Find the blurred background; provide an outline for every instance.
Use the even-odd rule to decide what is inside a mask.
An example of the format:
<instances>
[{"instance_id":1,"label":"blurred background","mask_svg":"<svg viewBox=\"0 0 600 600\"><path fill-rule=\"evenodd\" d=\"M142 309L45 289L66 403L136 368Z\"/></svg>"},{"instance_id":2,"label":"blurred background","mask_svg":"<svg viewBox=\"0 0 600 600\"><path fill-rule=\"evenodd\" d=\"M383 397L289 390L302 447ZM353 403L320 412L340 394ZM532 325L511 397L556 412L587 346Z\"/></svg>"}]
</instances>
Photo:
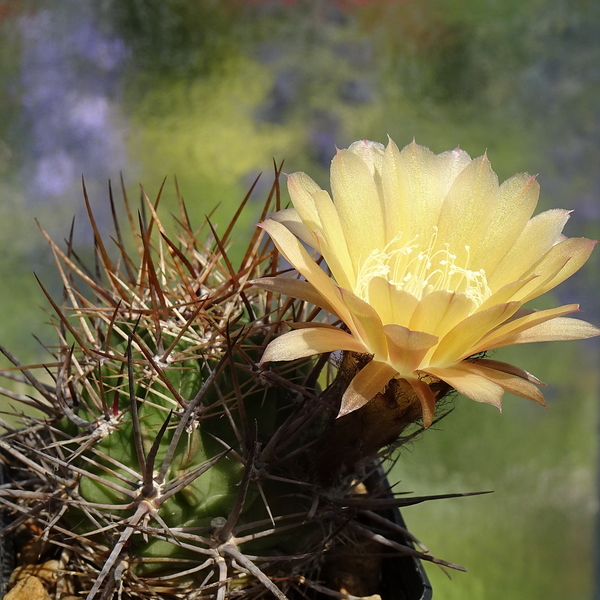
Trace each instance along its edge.
<instances>
[{"instance_id":1,"label":"blurred background","mask_svg":"<svg viewBox=\"0 0 600 600\"><path fill-rule=\"evenodd\" d=\"M127 192L136 197L140 183L152 198L166 175L164 211L175 206L175 175L194 224L219 205L213 219L222 229L256 176L264 171L255 199L238 230L239 249L250 232L272 180L272 162L285 160L285 171L305 170L325 187L334 150L364 137L386 143L388 133L401 147L413 139L438 153L459 146L475 157L486 151L501 180L523 170L537 175L543 191L539 210L556 207L574 210L566 235L600 237L600 3L590 0L200 0L0 0L0 312L0 342L30 363L45 357L38 341L54 343L42 307L46 304L31 272L35 272L58 299L61 286L35 219L58 241L67 237L75 215L75 243L84 255L91 242L80 189L82 174L100 226L111 235L108 180L119 193L121 172ZM595 519L597 508L598 343L588 342L541 344L498 352L496 358L515 362L550 384L545 390L549 410L507 395L503 412L456 397L452 414L402 451L392 476L402 481L396 489L421 494L495 490L491 495L433 502L404 510L407 525L439 557L468 567L468 574L428 569L438 600L572 600L600 598L595 582ZM580 302L586 319L600 325L598 251L582 271L534 307Z\"/></svg>"}]
</instances>

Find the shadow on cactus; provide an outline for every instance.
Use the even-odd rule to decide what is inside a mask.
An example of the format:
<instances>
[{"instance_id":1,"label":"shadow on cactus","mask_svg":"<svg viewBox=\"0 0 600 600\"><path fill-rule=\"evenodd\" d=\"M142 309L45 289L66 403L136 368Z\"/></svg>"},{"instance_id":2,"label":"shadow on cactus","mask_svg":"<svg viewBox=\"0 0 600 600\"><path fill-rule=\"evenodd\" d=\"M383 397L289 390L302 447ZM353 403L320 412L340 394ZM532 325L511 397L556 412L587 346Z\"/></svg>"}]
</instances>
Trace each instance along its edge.
<instances>
[{"instance_id":1,"label":"shadow on cactus","mask_svg":"<svg viewBox=\"0 0 600 600\"><path fill-rule=\"evenodd\" d=\"M143 194L140 211L135 211L122 188L128 234L121 225L110 193L115 234L110 243L100 236L87 196L85 200L94 234L95 265L83 265L70 241L63 250L48 237L65 290L60 302L50 298L58 342L37 375L2 348L14 367L4 373L30 387L27 396L3 389L3 394L25 406L18 426L6 424L0 447L10 481L0 490L0 500L11 518L3 534L16 537L22 546L18 580L29 574L57 595L93 598L278 598L347 597L379 594L383 556L417 557L453 567L422 550L398 542L399 525L379 512L429 499L393 496L383 477L377 460L408 426L421 418L421 406L411 388L397 379L369 404L337 420L343 395L356 374L370 361L368 355L350 352L304 357L280 364L259 365L268 343L292 327L323 326L323 311L301 299L286 298L252 285L250 281L287 273L278 251L261 229L257 229L239 266L234 267L227 254L232 228L251 195L252 188L226 231L219 236L208 219L197 232L189 221L182 199L174 235L158 217L160 193L153 203ZM261 220L271 211L280 209L278 169ZM431 386L438 400L450 387L440 382ZM53 573L46 581L40 574L40 568ZM415 425L406 435L420 431Z\"/></svg>"}]
</instances>

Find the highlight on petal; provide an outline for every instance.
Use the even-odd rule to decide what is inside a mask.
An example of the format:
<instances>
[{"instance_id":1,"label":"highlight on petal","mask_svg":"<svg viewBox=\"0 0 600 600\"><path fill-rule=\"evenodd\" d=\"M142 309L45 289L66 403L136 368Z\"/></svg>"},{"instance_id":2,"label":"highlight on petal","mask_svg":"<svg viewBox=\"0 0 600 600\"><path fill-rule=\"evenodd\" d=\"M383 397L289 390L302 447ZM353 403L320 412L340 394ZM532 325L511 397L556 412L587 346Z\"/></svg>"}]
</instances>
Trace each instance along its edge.
<instances>
[{"instance_id":1,"label":"highlight on petal","mask_svg":"<svg viewBox=\"0 0 600 600\"><path fill-rule=\"evenodd\" d=\"M487 230L498 203L499 191L498 178L492 169L489 161L485 155L474 160L459 173L449 190L444 201L438 220L438 234L437 243L439 248L443 248L445 244L449 244L454 253L465 250L465 245L472 247L480 247L480 242ZM465 238L469 240L468 244L464 243Z\"/></svg>"},{"instance_id":2,"label":"highlight on petal","mask_svg":"<svg viewBox=\"0 0 600 600\"><path fill-rule=\"evenodd\" d=\"M291 233L313 248L317 250L317 239L314 232L308 229L305 223L303 222L295 208L289 208L280 211L273 215L272 215L271 219L284 225Z\"/></svg>"},{"instance_id":3,"label":"highlight on petal","mask_svg":"<svg viewBox=\"0 0 600 600\"><path fill-rule=\"evenodd\" d=\"M567 305L553 309L549 309L542 311L534 311L511 321L494 330L485 337L473 348L469 352L473 354L481 351L494 349L520 343L525 343L537 341L549 341L583 339L600 335L600 330L587 322L569 318L562 318L564 314L569 314L578 310L578 305Z\"/></svg>"},{"instance_id":4,"label":"highlight on petal","mask_svg":"<svg viewBox=\"0 0 600 600\"><path fill-rule=\"evenodd\" d=\"M386 363L373 360L366 365L353 379L342 397L342 402L338 418L361 408L383 390L396 373L396 371Z\"/></svg>"},{"instance_id":5,"label":"highlight on petal","mask_svg":"<svg viewBox=\"0 0 600 600\"><path fill-rule=\"evenodd\" d=\"M577 319L556 317L516 333L506 336L501 343L497 342L490 348L485 349L492 349L515 344L554 341L562 341L586 339L600 335L600 329L590 323Z\"/></svg>"},{"instance_id":6,"label":"highlight on petal","mask_svg":"<svg viewBox=\"0 0 600 600\"><path fill-rule=\"evenodd\" d=\"M282 224L272 220L267 220L260 225L270 236L279 251L291 265L313 285L342 319L346 320L348 312L344 304L340 301L335 284L315 262L293 234Z\"/></svg>"},{"instance_id":7,"label":"highlight on petal","mask_svg":"<svg viewBox=\"0 0 600 600\"><path fill-rule=\"evenodd\" d=\"M463 368L462 363L452 367L444 368L435 368L429 367L424 371L446 382L460 393L478 402L492 404L501 410L501 401L505 390L498 383L468 369Z\"/></svg>"},{"instance_id":8,"label":"highlight on petal","mask_svg":"<svg viewBox=\"0 0 600 600\"><path fill-rule=\"evenodd\" d=\"M382 327L383 331L388 339L388 345L390 364L402 375L409 375L417 369L426 353L431 348L438 342L438 337L424 332L414 331L398 325L389 324Z\"/></svg>"},{"instance_id":9,"label":"highlight on petal","mask_svg":"<svg viewBox=\"0 0 600 600\"><path fill-rule=\"evenodd\" d=\"M413 378L407 380L415 392L421 404L422 409L423 423L426 430L432 424L435 410L436 399L434 394L429 385L423 381L418 379L411 379Z\"/></svg>"},{"instance_id":10,"label":"highlight on petal","mask_svg":"<svg viewBox=\"0 0 600 600\"><path fill-rule=\"evenodd\" d=\"M292 200L295 209L307 228L311 231L320 227L321 223L312 196L313 193L322 189L309 176L301 172L297 172L288 176L288 191Z\"/></svg>"},{"instance_id":11,"label":"highlight on petal","mask_svg":"<svg viewBox=\"0 0 600 600\"><path fill-rule=\"evenodd\" d=\"M279 277L267 277L249 281L249 283L259 288L276 293L282 294L308 302L325 310L334 315L340 317L336 313L335 309L325 299L312 284L306 281L293 278Z\"/></svg>"},{"instance_id":12,"label":"highlight on petal","mask_svg":"<svg viewBox=\"0 0 600 600\"><path fill-rule=\"evenodd\" d=\"M340 350L345 350L364 354L366 348L351 335L335 327L322 326L320 327L309 327L293 330L283 334L269 343L263 354L260 363L280 361L289 361L322 353Z\"/></svg>"},{"instance_id":13,"label":"highlight on petal","mask_svg":"<svg viewBox=\"0 0 600 600\"><path fill-rule=\"evenodd\" d=\"M358 155L343 149L333 158L331 170L331 182L334 201L352 260L356 271L358 266L385 238L385 228L379 191L366 163Z\"/></svg>"}]
</instances>

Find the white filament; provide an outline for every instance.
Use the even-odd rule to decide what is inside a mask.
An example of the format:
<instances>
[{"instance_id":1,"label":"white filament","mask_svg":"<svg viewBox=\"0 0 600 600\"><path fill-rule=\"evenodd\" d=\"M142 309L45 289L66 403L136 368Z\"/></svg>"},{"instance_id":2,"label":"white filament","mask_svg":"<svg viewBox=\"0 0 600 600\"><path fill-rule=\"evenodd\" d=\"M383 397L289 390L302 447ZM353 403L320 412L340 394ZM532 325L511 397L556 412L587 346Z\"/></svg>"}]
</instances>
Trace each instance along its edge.
<instances>
[{"instance_id":1,"label":"white filament","mask_svg":"<svg viewBox=\"0 0 600 600\"><path fill-rule=\"evenodd\" d=\"M402 243L402 232L388 243L382 250L376 249L364 260L359 269L355 293L369 303L369 283L375 277L382 277L397 289L406 291L421 299L433 291L444 290L465 294L479 307L492 293L488 285L485 269L470 269L470 248L467 244L461 248L451 249L448 243L438 244L438 228L433 226L433 232L426 245L422 243L422 236L418 235L409 241Z\"/></svg>"}]
</instances>

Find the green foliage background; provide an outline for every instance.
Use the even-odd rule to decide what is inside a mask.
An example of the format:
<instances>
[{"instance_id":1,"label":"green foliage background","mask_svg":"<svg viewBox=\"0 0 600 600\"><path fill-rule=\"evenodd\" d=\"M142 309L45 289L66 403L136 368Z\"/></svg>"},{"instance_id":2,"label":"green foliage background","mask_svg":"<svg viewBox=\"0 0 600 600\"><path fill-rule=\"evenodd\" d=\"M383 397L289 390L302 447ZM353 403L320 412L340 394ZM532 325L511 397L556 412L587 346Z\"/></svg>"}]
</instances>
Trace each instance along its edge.
<instances>
[{"instance_id":1,"label":"green foliage background","mask_svg":"<svg viewBox=\"0 0 600 600\"><path fill-rule=\"evenodd\" d=\"M174 174L196 224L218 204L212 220L222 228L257 174L264 170L264 184L238 230L239 250L258 217L261 190L268 186L273 160L285 160L288 171L304 170L326 186L328 163L335 150L363 137L384 141L388 133L400 146L415 139L438 153L459 145L473 156L487 152L501 180L521 170L539 174L542 193L541 208L560 207L575 210L566 235L598 237L600 180L598 172L600 83L600 6L592 0L341 0L335 1L153 0L53 1L12 0L0 3L0 262L0 341L31 362L43 356L31 332L50 345L53 339L38 305L44 302L31 273L35 269L56 298L61 290L48 250L34 222L35 216L56 239L68 236L72 214L77 213L76 242L83 255L90 236L83 223L79 175L84 173L94 208L109 233L106 180L118 181L121 169L130 194L139 194L138 181L152 198L167 175L163 210L175 206ZM398 488L419 494L495 490L492 495L428 503L404 512L410 528L436 555L469 567L469 574L445 574L430 569L436 598L482 600L585 599L592 595L598 410L597 343L585 342L541 345L498 353L547 381L548 411L508 396L503 414L457 397L453 413L402 452L392 474L403 481ZM122 141L125 161L99 172L96 164L76 161L77 171L60 194L37 194L30 185L39 148L35 132L39 122L54 116L27 109L27 98L45 82L30 83L31 50L40 34L62 50L47 69L85 72L84 54L68 49L68 34L83 24L123 48L118 69L113 69L107 123ZM588 319L599 324L597 259L595 255L582 272L535 307L580 301ZM74 77L71 90L94 90L92 80Z\"/></svg>"}]
</instances>

